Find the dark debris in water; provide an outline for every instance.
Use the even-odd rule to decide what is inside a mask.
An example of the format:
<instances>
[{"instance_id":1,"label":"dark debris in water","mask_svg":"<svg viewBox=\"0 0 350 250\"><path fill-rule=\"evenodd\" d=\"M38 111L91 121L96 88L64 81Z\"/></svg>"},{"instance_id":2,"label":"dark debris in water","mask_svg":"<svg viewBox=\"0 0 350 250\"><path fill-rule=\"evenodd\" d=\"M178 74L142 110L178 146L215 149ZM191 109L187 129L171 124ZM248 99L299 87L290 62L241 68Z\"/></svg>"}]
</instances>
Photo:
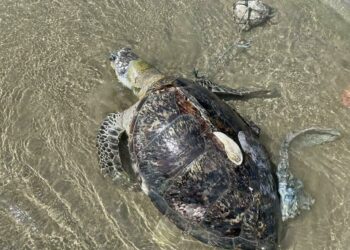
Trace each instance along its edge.
<instances>
[{"instance_id":1,"label":"dark debris in water","mask_svg":"<svg viewBox=\"0 0 350 250\"><path fill-rule=\"evenodd\" d=\"M248 31L252 28L263 24L273 17L275 13L275 9L264 3L260 0L239 0L234 3L233 8L234 18L236 23L238 24L241 31Z\"/></svg>"}]
</instances>

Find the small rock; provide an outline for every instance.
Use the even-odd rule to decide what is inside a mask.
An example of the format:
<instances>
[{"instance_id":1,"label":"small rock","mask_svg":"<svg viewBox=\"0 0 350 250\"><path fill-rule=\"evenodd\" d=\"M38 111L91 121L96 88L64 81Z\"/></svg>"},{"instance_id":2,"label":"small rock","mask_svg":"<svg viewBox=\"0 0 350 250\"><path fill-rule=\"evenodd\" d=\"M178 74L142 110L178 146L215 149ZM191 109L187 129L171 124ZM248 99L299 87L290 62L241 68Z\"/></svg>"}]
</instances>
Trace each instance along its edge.
<instances>
[{"instance_id":1,"label":"small rock","mask_svg":"<svg viewBox=\"0 0 350 250\"><path fill-rule=\"evenodd\" d=\"M233 6L235 22L240 26L243 31L247 31L254 27L262 24L268 20L273 16L273 9L269 6L265 4L260 0L238 0Z\"/></svg>"}]
</instances>

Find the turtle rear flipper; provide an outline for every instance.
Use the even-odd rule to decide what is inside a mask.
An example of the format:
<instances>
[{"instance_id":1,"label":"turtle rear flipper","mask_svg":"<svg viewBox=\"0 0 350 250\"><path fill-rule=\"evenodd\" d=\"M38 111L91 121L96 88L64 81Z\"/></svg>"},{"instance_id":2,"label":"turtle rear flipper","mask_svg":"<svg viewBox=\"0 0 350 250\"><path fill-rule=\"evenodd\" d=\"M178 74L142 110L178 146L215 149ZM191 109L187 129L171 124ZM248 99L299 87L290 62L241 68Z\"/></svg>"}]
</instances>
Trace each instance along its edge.
<instances>
[{"instance_id":1,"label":"turtle rear flipper","mask_svg":"<svg viewBox=\"0 0 350 250\"><path fill-rule=\"evenodd\" d=\"M314 201L314 199L307 193L303 189L303 185L302 181L295 177L293 175L289 170L289 151L291 144L295 139L299 139L298 142L303 146L312 146L333 141L339 137L340 133L338 131L331 129L313 128L309 128L295 133L288 134L282 145L280 151L280 160L278 164L277 171L278 184L281 203L282 220L284 221L290 218L294 218L303 209L309 210Z\"/></svg>"},{"instance_id":2,"label":"turtle rear flipper","mask_svg":"<svg viewBox=\"0 0 350 250\"><path fill-rule=\"evenodd\" d=\"M123 113L110 113L102 122L97 137L97 142L96 144L98 149L99 163L102 172L104 176L108 175L120 186L126 188L133 188L132 184L132 179L128 170L123 166L120 154L121 146L120 148L120 143L123 136L126 135L126 131L123 125Z\"/></svg>"}]
</instances>

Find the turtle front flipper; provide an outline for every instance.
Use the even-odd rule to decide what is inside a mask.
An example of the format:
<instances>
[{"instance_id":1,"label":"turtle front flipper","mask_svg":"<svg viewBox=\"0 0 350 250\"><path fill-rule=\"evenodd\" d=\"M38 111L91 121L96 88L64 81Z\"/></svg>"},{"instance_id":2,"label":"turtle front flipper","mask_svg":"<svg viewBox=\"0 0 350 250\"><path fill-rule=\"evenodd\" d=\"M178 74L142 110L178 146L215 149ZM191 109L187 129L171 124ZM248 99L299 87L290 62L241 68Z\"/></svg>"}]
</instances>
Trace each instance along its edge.
<instances>
[{"instance_id":1,"label":"turtle front flipper","mask_svg":"<svg viewBox=\"0 0 350 250\"><path fill-rule=\"evenodd\" d=\"M97 137L97 141L96 145L98 149L99 162L101 169L102 173L111 177L119 186L124 187L131 188L131 179L129 174L123 166L120 155L120 142L122 137L126 131L123 125L124 121L124 113L110 113L102 122Z\"/></svg>"},{"instance_id":2,"label":"turtle front flipper","mask_svg":"<svg viewBox=\"0 0 350 250\"><path fill-rule=\"evenodd\" d=\"M270 90L266 89L258 88L242 88L234 89L226 86L222 86L215 83L210 80L205 76L199 76L198 74L198 70L194 70L193 72L195 77L195 81L194 82L203 87L206 88L219 97L224 100L228 100L258 98L274 98L279 96L278 91L275 89Z\"/></svg>"},{"instance_id":3,"label":"turtle front flipper","mask_svg":"<svg viewBox=\"0 0 350 250\"><path fill-rule=\"evenodd\" d=\"M332 129L312 128L307 128L309 129L302 130L296 133L292 133L288 135L282 144L280 151L280 160L277 169L278 184L281 203L282 220L284 221L290 218L294 218L303 209L309 210L314 201L314 199L307 193L303 189L303 185L302 181L295 177L293 175L289 170L289 151L291 144L295 139L299 139L298 141L301 146L311 146L333 141L339 137L340 133L337 131Z\"/></svg>"}]
</instances>

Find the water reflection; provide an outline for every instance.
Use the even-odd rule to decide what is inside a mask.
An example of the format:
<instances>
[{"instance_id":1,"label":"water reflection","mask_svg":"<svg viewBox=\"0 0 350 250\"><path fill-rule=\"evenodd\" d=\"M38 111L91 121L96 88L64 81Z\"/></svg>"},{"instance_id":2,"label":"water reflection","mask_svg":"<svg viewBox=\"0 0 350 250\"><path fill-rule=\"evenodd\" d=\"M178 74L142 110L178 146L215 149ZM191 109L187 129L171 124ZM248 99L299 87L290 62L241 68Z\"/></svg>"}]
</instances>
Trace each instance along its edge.
<instances>
[{"instance_id":1,"label":"water reflection","mask_svg":"<svg viewBox=\"0 0 350 250\"><path fill-rule=\"evenodd\" d=\"M267 1L278 10L277 24L255 29L240 36L234 26L231 1L149 1L144 0L122 1L87 1L33 2L21 1L3 1L0 5L0 50L1 54L0 63L0 164L0 248L5 249L18 249L27 247L31 249L57 248L108 249L205 249L209 248L181 232L157 211L143 194L118 190L109 179L104 179L98 170L95 143L95 136L99 123L108 112L125 110L136 100L129 91L118 84L107 60L108 53L123 46L132 46L140 55L166 72L190 77L194 68L198 68L218 82L233 87L242 86L279 87L282 97L266 100L253 99L248 102L231 102L245 117L254 121L262 128L264 141L275 160L279 145L288 132L312 126L333 127L342 131L344 137L337 142L292 153L293 170L316 200L313 209L287 224L285 228L286 234L281 244L282 249L344 249L350 244L349 217L350 196L346 189L350 175L349 110L342 106L340 98L341 91L350 85L350 34L347 10L342 8L341 15L327 5L315 0ZM212 66L233 43L240 39L251 41L251 47L243 53L227 53L216 66Z\"/></svg>"}]
</instances>

